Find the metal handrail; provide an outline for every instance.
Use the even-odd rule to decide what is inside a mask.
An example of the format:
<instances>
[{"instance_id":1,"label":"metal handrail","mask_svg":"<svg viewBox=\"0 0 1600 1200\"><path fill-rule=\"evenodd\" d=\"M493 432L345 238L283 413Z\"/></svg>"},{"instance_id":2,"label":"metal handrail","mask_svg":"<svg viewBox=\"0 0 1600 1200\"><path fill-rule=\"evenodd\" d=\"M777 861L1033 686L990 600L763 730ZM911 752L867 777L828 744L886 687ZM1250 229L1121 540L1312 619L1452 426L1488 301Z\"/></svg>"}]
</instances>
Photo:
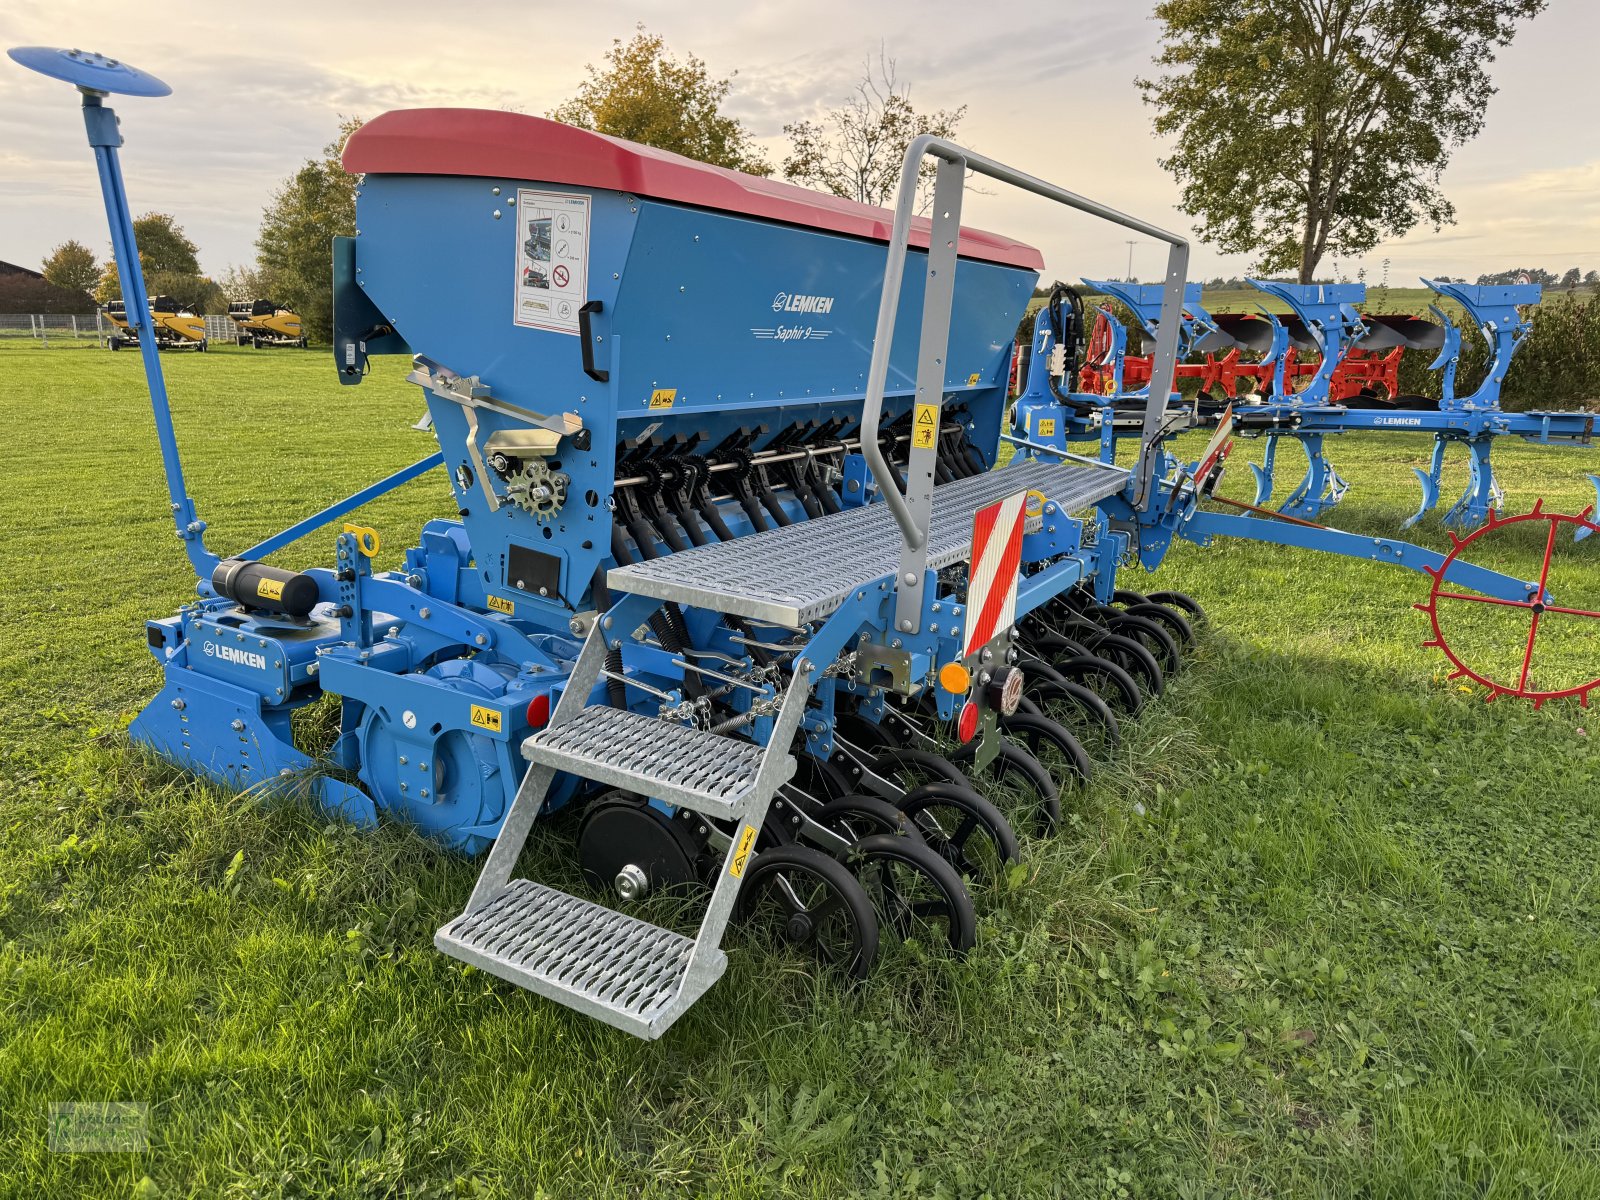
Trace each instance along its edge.
<instances>
[{"instance_id":1,"label":"metal handrail","mask_svg":"<svg viewBox=\"0 0 1600 1200\"><path fill-rule=\"evenodd\" d=\"M896 628L913 632L917 627L931 507L932 454L920 454L914 440L905 492L876 442L922 161L930 156L940 160L928 254L928 282L923 301L923 321L915 395L920 402L943 404L946 349L960 230L960 212L965 172L969 170L1112 222L1170 245L1154 362L1135 477L1135 507L1146 506L1153 485L1159 444L1166 431L1163 420L1175 373L1189 250L1187 239L927 133L914 139L907 148L894 214L859 438L868 466L902 533L903 549L897 587Z\"/></svg>"}]
</instances>

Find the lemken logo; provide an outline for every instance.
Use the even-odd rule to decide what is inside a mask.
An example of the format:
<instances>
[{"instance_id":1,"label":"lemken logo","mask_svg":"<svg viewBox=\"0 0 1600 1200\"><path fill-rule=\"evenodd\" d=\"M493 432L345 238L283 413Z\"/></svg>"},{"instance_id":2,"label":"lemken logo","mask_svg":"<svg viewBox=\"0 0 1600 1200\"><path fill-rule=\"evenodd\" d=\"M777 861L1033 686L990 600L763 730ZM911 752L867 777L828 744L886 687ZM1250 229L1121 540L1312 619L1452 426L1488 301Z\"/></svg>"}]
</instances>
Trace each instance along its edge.
<instances>
[{"instance_id":1,"label":"lemken logo","mask_svg":"<svg viewBox=\"0 0 1600 1200\"><path fill-rule=\"evenodd\" d=\"M1380 417L1374 418L1375 424L1381 426L1398 426L1417 427L1423 423L1420 417Z\"/></svg>"},{"instance_id":2,"label":"lemken logo","mask_svg":"<svg viewBox=\"0 0 1600 1200\"><path fill-rule=\"evenodd\" d=\"M207 641L203 643L203 652L209 657L214 657L240 665L257 669L266 669L266 660L263 654Z\"/></svg>"},{"instance_id":3,"label":"lemken logo","mask_svg":"<svg viewBox=\"0 0 1600 1200\"><path fill-rule=\"evenodd\" d=\"M835 298L830 296L778 293L772 304L773 312L826 314L831 312Z\"/></svg>"}]
</instances>

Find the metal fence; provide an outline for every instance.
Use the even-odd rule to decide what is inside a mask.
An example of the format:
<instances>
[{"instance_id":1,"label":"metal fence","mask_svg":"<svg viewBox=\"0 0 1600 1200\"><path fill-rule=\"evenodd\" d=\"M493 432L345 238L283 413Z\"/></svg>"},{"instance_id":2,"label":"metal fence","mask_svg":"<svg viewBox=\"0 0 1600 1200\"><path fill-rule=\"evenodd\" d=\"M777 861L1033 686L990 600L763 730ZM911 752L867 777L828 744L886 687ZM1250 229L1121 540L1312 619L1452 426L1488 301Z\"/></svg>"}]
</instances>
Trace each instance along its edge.
<instances>
[{"instance_id":1,"label":"metal fence","mask_svg":"<svg viewBox=\"0 0 1600 1200\"><path fill-rule=\"evenodd\" d=\"M0 314L0 347L27 345L45 348L96 348L104 346L112 327L100 311L84 314ZM238 328L228 316L209 316L205 318L207 340L231 342L237 338Z\"/></svg>"},{"instance_id":2,"label":"metal fence","mask_svg":"<svg viewBox=\"0 0 1600 1200\"><path fill-rule=\"evenodd\" d=\"M107 324L99 311L85 314L0 314L0 346L26 344L51 348L93 348L103 345Z\"/></svg>"}]
</instances>

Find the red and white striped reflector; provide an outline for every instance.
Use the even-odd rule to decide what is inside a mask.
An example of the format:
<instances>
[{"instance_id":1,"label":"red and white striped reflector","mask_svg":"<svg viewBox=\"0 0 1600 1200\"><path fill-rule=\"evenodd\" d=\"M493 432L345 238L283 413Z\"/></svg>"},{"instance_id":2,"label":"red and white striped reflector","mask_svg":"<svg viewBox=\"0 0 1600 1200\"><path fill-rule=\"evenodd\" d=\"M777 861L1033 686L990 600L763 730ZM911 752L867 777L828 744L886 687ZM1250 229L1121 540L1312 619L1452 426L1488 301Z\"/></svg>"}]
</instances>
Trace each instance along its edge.
<instances>
[{"instance_id":1,"label":"red and white striped reflector","mask_svg":"<svg viewBox=\"0 0 1600 1200\"><path fill-rule=\"evenodd\" d=\"M969 656L1013 624L1015 617L1027 493L1023 491L977 510L974 520L963 657Z\"/></svg>"}]
</instances>

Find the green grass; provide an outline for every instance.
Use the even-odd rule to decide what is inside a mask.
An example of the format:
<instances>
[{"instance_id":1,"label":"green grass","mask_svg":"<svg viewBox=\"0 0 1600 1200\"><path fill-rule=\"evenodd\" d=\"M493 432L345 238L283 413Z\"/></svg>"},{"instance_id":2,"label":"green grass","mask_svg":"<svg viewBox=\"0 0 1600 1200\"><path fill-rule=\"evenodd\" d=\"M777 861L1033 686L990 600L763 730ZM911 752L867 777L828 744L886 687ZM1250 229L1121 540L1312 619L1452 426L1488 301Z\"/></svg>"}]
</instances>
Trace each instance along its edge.
<instances>
[{"instance_id":1,"label":"green grass","mask_svg":"<svg viewBox=\"0 0 1600 1200\"><path fill-rule=\"evenodd\" d=\"M643 1044L457 965L431 949L432 930L462 907L476 870L392 827L365 834L291 807L266 807L193 782L131 750L123 728L158 684L140 624L181 604L192 586L170 526L135 354L0 350L13 403L0 487L8 527L0 607L0 1197L730 1196L1591 1197L1600 1193L1600 824L1597 765L1576 707L1488 706L1441 679L1440 660L1421 648L1423 578L1391 568L1243 544L1177 548L1155 583L1198 595L1214 619L1198 656L1083 793L1067 797L1063 832L1025 845L1027 871L980 902L980 945L961 963L906 946L857 990L733 941L729 975L659 1043ZM188 463L214 549L238 548L424 452L432 442L408 429L421 407L389 361L361 389L340 389L323 354L218 350L165 357ZM1424 463L1426 442L1397 435L1331 445L1354 490L1337 519L1365 535L1392 534L1413 503L1408 465ZM127 1099L151 1105L151 1148L140 1154L58 1154L45 1148L49 1103ZM1515 506L1587 504L1586 455L1510 446L1496 454ZM384 533L387 563L449 498L427 481L361 514ZM534 878L570 875L568 830L550 828L524 863ZM1571 598L1593 602L1600 574L1591 561L1570 574ZM330 560L328 537L278 556L303 566ZM1420 539L1447 545L1434 517Z\"/></svg>"}]
</instances>

